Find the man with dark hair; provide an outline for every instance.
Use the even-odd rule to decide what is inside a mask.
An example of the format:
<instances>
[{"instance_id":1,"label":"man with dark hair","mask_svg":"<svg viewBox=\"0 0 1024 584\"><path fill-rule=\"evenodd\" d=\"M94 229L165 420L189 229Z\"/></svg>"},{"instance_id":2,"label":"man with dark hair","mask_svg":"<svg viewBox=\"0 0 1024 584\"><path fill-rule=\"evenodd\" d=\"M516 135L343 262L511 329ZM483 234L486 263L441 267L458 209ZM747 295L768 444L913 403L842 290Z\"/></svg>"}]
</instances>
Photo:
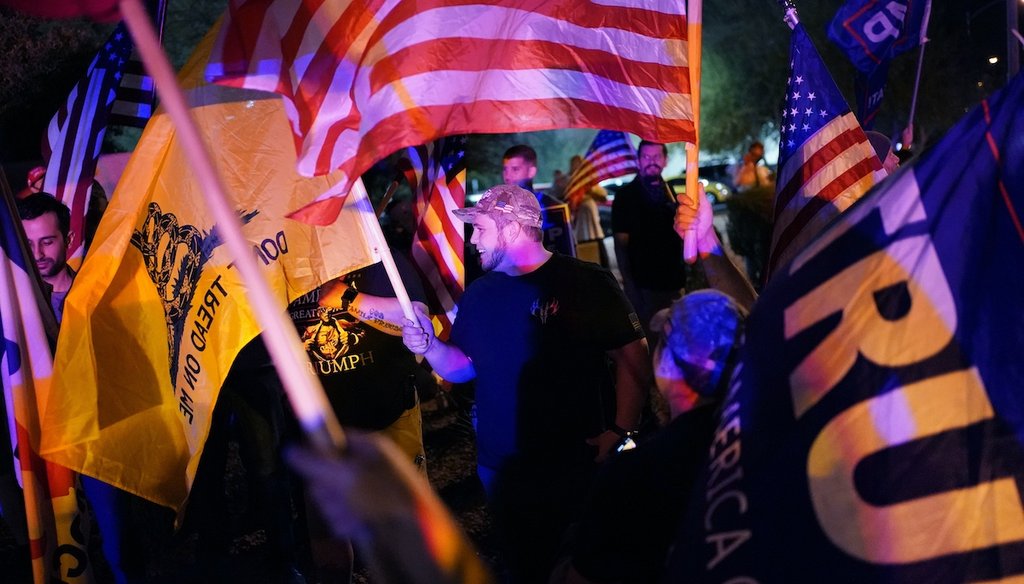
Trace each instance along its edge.
<instances>
[{"instance_id":1,"label":"man with dark hair","mask_svg":"<svg viewBox=\"0 0 1024 584\"><path fill-rule=\"evenodd\" d=\"M403 346L401 336L401 307L383 264L377 263L333 279L293 302L289 307L289 312L301 335L309 360L309 367L320 379L334 412L342 425L365 431L378 431L392 439L407 456L408 461L425 473L425 456L422 432L422 420L417 391L421 388L429 391L433 378ZM426 301L426 296L414 266L402 255L394 252L394 261L411 300L421 303Z\"/></svg>"},{"instance_id":2,"label":"man with dark hair","mask_svg":"<svg viewBox=\"0 0 1024 584\"><path fill-rule=\"evenodd\" d=\"M677 204L673 194L661 176L667 161L667 146L642 140L638 146L639 171L634 180L617 193L612 208L612 226L616 257L625 292L635 308L649 336L652 332L646 329L655 312L670 305L673 299L678 297L685 283L685 270L682 255L682 244L673 230L673 221Z\"/></svg>"},{"instance_id":3,"label":"man with dark hair","mask_svg":"<svg viewBox=\"0 0 1024 584\"><path fill-rule=\"evenodd\" d=\"M537 172L537 155L535 150L526 144L514 145L506 151L503 157L503 171L502 176L504 184L518 186L534 193L542 210L543 243L547 249L575 257L575 242L573 237L568 205L564 202L534 188L533 181Z\"/></svg>"},{"instance_id":4,"label":"man with dark hair","mask_svg":"<svg viewBox=\"0 0 1024 584\"><path fill-rule=\"evenodd\" d=\"M75 235L70 230L70 210L53 196L44 192L36 192L17 201L18 212L28 240L30 250L44 282L51 288L51 304L59 323L61 319L65 299L76 274L67 264L67 252Z\"/></svg>"},{"instance_id":5,"label":"man with dark hair","mask_svg":"<svg viewBox=\"0 0 1024 584\"><path fill-rule=\"evenodd\" d=\"M476 381L478 471L494 513L506 563L515 582L545 582L556 557L562 532L575 518L598 461L604 460L620 441L638 428L651 372L646 342L634 311L609 272L599 266L547 251L541 243L541 210L533 193L516 186L500 185L487 190L476 206L455 212L461 219L474 225L472 244L477 248L486 274L472 283L462 297L449 343L436 339L426 314L418 313L419 323L407 322L403 330L404 343L412 352L424 355L436 372L451 382Z\"/></svg>"},{"instance_id":6,"label":"man with dark hair","mask_svg":"<svg viewBox=\"0 0 1024 584\"><path fill-rule=\"evenodd\" d=\"M504 153L502 161L503 168L502 177L504 184L516 185L533 192L533 180L537 173L537 154L533 148L527 145L519 144L511 147Z\"/></svg>"}]
</instances>

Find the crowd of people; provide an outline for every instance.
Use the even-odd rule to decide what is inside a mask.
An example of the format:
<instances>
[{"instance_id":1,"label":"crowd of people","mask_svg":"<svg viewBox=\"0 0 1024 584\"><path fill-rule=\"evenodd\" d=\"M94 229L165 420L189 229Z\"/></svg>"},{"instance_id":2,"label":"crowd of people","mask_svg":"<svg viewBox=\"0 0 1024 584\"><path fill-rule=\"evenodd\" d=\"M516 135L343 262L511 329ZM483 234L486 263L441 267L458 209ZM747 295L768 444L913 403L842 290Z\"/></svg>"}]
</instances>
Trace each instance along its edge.
<instances>
[{"instance_id":1,"label":"crowd of people","mask_svg":"<svg viewBox=\"0 0 1024 584\"><path fill-rule=\"evenodd\" d=\"M612 233L620 281L607 267L575 258L575 241L605 237L584 204L571 210L565 201L534 189L538 156L529 146L512 146L503 157L503 184L488 189L475 205L455 212L469 228L469 281L449 337L438 339L426 305L423 285L400 247L410 239L397 202L393 207L395 258L418 320L407 319L383 268L377 264L329 281L288 306L313 371L320 377L333 410L345 426L391 440L403 462L425 477L429 467L423 443L421 400L437 391L437 381L472 385L478 476L497 530L502 568L494 580L511 583L652 582L660 579L687 501L711 441L718 408L743 339L743 323L757 296L753 284L725 255L707 198L700 192L695 207L673 193L662 177L668 154L666 145L641 141L636 178L617 193L612 208ZM348 581L354 567L353 548L341 534L355 535L371 515L345 495L344 464L309 451L294 462L302 480L288 469L280 447L300 438L263 345L258 338L239 355L218 401L188 513L202 538L203 571L217 581L231 581L217 559L225 547L215 533L225 503L222 470L229 435L241 436L242 457L254 471L249 485L280 569L277 582ZM118 582L147 581L137 544L159 512L136 497L83 476L84 491L98 519L105 554ZM30 248L59 322L64 298L76 277L65 261L71 238L67 208L47 193L36 192L17 201ZM773 179L761 161L764 147L755 142L736 170L739 189L759 188ZM695 234L699 263L710 289L687 291L682 235ZM308 484L330 525L305 510L300 486ZM668 420L657 420L652 401L667 403ZM4 518L16 518L4 497ZM349 517L350 528L338 527L338 516ZM554 190L564 197L565 179ZM583 233L572 224L591 223ZM592 207L600 192L586 198Z\"/></svg>"}]
</instances>

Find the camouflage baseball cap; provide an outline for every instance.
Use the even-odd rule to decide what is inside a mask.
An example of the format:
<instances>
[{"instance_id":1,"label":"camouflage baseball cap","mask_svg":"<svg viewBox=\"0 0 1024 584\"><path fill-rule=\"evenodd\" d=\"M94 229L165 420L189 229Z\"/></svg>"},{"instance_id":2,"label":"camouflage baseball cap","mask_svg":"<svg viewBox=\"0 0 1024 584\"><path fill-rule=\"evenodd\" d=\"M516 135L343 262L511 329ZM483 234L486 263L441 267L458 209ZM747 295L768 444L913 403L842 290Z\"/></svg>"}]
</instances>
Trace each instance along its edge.
<instances>
[{"instance_id":1,"label":"camouflage baseball cap","mask_svg":"<svg viewBox=\"0 0 1024 584\"><path fill-rule=\"evenodd\" d=\"M542 223L540 206L535 195L529 191L518 186L502 184L486 190L474 207L455 210L454 214L464 222L470 222L479 214L490 214L507 213L512 215L520 224L530 227L541 227Z\"/></svg>"}]
</instances>

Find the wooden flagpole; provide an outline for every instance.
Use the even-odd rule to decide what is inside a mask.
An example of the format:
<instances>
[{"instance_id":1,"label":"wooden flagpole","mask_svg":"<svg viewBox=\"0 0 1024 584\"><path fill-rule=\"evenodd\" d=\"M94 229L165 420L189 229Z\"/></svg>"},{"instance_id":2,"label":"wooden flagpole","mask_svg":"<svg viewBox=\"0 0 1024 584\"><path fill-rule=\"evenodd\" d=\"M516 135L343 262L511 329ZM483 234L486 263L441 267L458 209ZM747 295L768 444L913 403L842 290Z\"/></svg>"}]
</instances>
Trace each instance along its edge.
<instances>
[{"instance_id":1,"label":"wooden flagpole","mask_svg":"<svg viewBox=\"0 0 1024 584\"><path fill-rule=\"evenodd\" d=\"M347 203L355 205L359 212L363 225L364 234L374 253L379 256L385 269L402 309L404 316L414 323L418 322L414 313L411 301L397 268L390 249L384 237L376 212L369 200L367 192L361 178L358 178L354 183L348 196L353 199Z\"/></svg>"},{"instance_id":2,"label":"wooden flagpole","mask_svg":"<svg viewBox=\"0 0 1024 584\"><path fill-rule=\"evenodd\" d=\"M695 137L693 143L686 146L686 203L694 209L698 208L699 152L700 96L701 68L702 0L687 0L687 38L689 80ZM695 229L691 228L684 232L684 258L687 263L694 263L698 255Z\"/></svg>"},{"instance_id":3,"label":"wooden flagpole","mask_svg":"<svg viewBox=\"0 0 1024 584\"><path fill-rule=\"evenodd\" d=\"M246 286L255 314L263 329L263 338L295 412L313 446L323 452L332 452L345 447L345 437L318 379L304 365L306 357L293 326L286 316L285 311L275 300L242 233L241 223L188 109L188 105L141 0L120 0L120 8L125 22L135 42L147 70L153 78L163 107L173 122L185 153L203 191L208 205Z\"/></svg>"}]
</instances>

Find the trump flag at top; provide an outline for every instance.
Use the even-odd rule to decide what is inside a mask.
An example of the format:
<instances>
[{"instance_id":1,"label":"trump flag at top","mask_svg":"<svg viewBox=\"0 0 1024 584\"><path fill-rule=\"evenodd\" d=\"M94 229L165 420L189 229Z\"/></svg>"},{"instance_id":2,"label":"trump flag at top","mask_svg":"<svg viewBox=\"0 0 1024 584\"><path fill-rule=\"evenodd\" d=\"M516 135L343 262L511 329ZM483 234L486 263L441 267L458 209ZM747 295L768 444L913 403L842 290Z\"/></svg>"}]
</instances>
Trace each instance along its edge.
<instances>
[{"instance_id":1,"label":"trump flag at top","mask_svg":"<svg viewBox=\"0 0 1024 584\"><path fill-rule=\"evenodd\" d=\"M151 120L125 170L98 229L94 243L67 298L55 364L54 396L41 416L45 429L40 450L44 457L179 511L186 499L209 428L211 413L221 386L239 350L260 333L241 278L207 208L169 117L162 110ZM361 233L358 211L349 208L330 228L317 228L284 219L287 211L312 199L339 179L336 175L310 179L298 176L283 104L278 96L203 84L201 75L214 37L210 34L179 76L193 115L241 219L243 232L283 311L288 302L336 276L375 261Z\"/></svg>"},{"instance_id":2,"label":"trump flag at top","mask_svg":"<svg viewBox=\"0 0 1024 584\"><path fill-rule=\"evenodd\" d=\"M887 80L889 64L893 58L924 43L931 0L848 0L837 12L828 29L828 36L846 55L857 69L855 87L858 109L858 118L865 128L870 128L881 106Z\"/></svg>"},{"instance_id":3,"label":"trump flag at top","mask_svg":"<svg viewBox=\"0 0 1024 584\"><path fill-rule=\"evenodd\" d=\"M281 93L285 99L299 153L299 172L307 177L341 169L345 177L314 206L297 214L304 221L322 224L333 220L351 183L377 160L404 147L422 145L447 134L502 133L587 126L627 131L660 143L695 140L689 76L686 16L683 0L621 0L589 3L572 0L394 1L366 3L340 0L234 0L206 75L217 83Z\"/></svg>"},{"instance_id":4,"label":"trump flag at top","mask_svg":"<svg viewBox=\"0 0 1024 584\"><path fill-rule=\"evenodd\" d=\"M731 383L704 477L698 485L690 534L674 567L688 574L687 582L961 583L1018 582L1024 577L1024 364L1024 225L1024 77L1018 75L1006 88L980 104L912 166L901 169L843 215L769 284L750 318L741 364Z\"/></svg>"}]
</instances>

